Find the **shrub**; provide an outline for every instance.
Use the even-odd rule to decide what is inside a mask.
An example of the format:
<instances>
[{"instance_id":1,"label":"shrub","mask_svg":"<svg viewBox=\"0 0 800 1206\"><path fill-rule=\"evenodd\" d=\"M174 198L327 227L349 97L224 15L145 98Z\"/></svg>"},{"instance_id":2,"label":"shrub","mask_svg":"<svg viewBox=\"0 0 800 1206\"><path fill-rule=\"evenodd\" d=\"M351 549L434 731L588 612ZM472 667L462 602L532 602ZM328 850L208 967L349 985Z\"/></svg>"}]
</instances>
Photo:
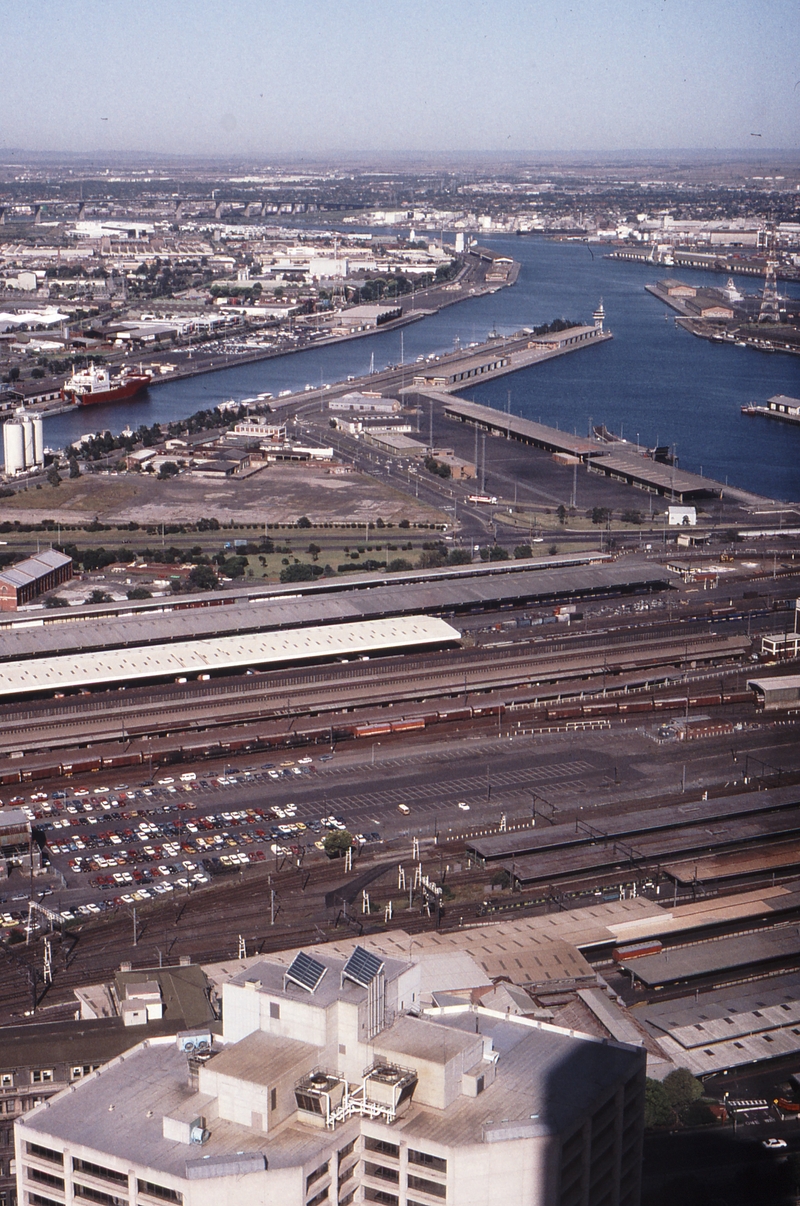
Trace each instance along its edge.
<instances>
[{"instance_id":1,"label":"shrub","mask_svg":"<svg viewBox=\"0 0 800 1206\"><path fill-rule=\"evenodd\" d=\"M514 550L514 559L521 559L530 558L532 555L532 547L528 544L516 546Z\"/></svg>"}]
</instances>

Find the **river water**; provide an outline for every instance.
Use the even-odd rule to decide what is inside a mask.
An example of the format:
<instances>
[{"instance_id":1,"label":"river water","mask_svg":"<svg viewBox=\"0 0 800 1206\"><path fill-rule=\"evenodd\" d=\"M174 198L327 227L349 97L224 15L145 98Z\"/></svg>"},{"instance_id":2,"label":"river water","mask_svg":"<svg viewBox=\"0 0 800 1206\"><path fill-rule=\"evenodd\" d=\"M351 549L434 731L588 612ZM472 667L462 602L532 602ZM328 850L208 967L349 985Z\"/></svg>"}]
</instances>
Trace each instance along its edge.
<instances>
[{"instance_id":1,"label":"river water","mask_svg":"<svg viewBox=\"0 0 800 1206\"><path fill-rule=\"evenodd\" d=\"M402 329L404 361L413 363L417 356L452 349L456 336L463 344L484 339L493 328L503 334L561 317L587 322L602 296L612 340L464 391L464 397L530 418L583 434L592 420L646 445L675 444L680 466L774 498L800 500L800 428L740 414L740 405L779 394L800 395L800 363L796 358L703 341L674 326L673 313L644 290L644 285L671 274L668 268L604 259L598 248L523 237L490 239L491 245L522 262L518 283L493 295L466 301ZM57 449L85 433L107 427L113 431L176 419L231 398L240 399L265 391L297 390L368 372L372 355L376 370L401 360L401 333L396 331L159 385L133 401L45 419L44 442ZM686 271L682 278L693 284L724 285L725 277L702 271ZM757 278L734 278L742 293L759 289ZM800 285L783 283L781 290L798 297Z\"/></svg>"}]
</instances>

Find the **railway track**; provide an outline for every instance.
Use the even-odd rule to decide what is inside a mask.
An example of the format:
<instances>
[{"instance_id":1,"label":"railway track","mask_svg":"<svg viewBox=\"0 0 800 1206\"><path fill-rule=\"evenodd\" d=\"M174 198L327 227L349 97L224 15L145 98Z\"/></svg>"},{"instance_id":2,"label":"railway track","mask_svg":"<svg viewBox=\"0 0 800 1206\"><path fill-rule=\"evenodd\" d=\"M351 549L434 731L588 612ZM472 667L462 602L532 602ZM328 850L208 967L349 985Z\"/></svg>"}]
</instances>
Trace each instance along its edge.
<instances>
[{"instance_id":1,"label":"railway track","mask_svg":"<svg viewBox=\"0 0 800 1206\"><path fill-rule=\"evenodd\" d=\"M274 672L248 678L167 688L163 687L114 692L69 702L55 701L0 709L0 752L38 749L44 744L64 748L94 740L128 738L183 728L339 712L353 708L430 700L593 677L611 677L631 671L738 659L751 649L745 635L687 634L677 643L672 635L636 640L593 641L588 647L562 642L544 649L528 646L492 651L458 651L458 657L389 658L291 673Z\"/></svg>"}]
</instances>

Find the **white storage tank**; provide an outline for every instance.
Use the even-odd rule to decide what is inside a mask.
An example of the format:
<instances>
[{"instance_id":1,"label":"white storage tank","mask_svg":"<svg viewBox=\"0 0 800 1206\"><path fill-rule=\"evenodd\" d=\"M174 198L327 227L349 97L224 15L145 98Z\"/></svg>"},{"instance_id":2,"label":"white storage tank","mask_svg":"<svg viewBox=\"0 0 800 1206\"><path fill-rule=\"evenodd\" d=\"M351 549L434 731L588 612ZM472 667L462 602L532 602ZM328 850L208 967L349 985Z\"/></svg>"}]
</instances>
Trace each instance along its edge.
<instances>
[{"instance_id":1,"label":"white storage tank","mask_svg":"<svg viewBox=\"0 0 800 1206\"><path fill-rule=\"evenodd\" d=\"M34 459L36 467L44 467L43 423L41 416L35 416L32 421L33 425L34 447Z\"/></svg>"},{"instance_id":2,"label":"white storage tank","mask_svg":"<svg viewBox=\"0 0 800 1206\"><path fill-rule=\"evenodd\" d=\"M35 464L35 453L33 424L32 419L27 414L20 416L20 421L22 425L24 440L24 446L25 468L33 468Z\"/></svg>"},{"instance_id":3,"label":"white storage tank","mask_svg":"<svg viewBox=\"0 0 800 1206\"><path fill-rule=\"evenodd\" d=\"M25 470L24 441L24 435L23 428L17 420L13 419L6 422L3 427L3 443L5 472L7 476L13 476Z\"/></svg>"}]
</instances>

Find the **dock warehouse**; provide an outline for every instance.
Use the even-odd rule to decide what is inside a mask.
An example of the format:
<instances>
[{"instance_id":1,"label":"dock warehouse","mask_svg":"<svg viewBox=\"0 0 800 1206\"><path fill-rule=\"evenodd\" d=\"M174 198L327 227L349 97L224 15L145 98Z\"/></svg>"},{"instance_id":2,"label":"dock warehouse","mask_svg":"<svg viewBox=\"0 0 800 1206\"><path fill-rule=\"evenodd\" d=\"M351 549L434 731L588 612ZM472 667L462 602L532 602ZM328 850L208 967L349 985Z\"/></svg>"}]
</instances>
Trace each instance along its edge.
<instances>
[{"instance_id":1,"label":"dock warehouse","mask_svg":"<svg viewBox=\"0 0 800 1206\"><path fill-rule=\"evenodd\" d=\"M598 440L575 436L538 422L503 413L490 407L471 402L449 401L444 404L444 416L467 423L471 423L493 434L513 439L550 452L558 452L576 456L584 462L591 456L600 456L608 446Z\"/></svg>"},{"instance_id":2,"label":"dock warehouse","mask_svg":"<svg viewBox=\"0 0 800 1206\"><path fill-rule=\"evenodd\" d=\"M636 452L633 448L623 452L617 444L614 452L592 457L587 466L589 472L601 474L637 488L675 500L681 503L690 499L722 497L723 488L718 482L668 465L664 465Z\"/></svg>"},{"instance_id":3,"label":"dock warehouse","mask_svg":"<svg viewBox=\"0 0 800 1206\"><path fill-rule=\"evenodd\" d=\"M679 579L654 563L618 563L600 562L584 565L484 573L450 571L434 578L421 573L417 579L389 585L376 578L355 588L351 582L340 584L340 589L303 591L290 588L224 600L224 605L207 607L200 598L196 607L178 610L124 610L119 613L80 619L69 616L69 622L45 623L3 630L0 662L28 658L38 658L52 654L138 646L279 629L285 632L302 627L424 614L449 616L495 609L501 606L547 606L582 597L605 597L670 589Z\"/></svg>"},{"instance_id":4,"label":"dock warehouse","mask_svg":"<svg viewBox=\"0 0 800 1206\"><path fill-rule=\"evenodd\" d=\"M88 652L0 664L0 698L80 687L107 686L208 672L233 670L254 666L269 668L317 662L334 658L453 645L460 640L460 632L439 618L421 615L302 629L286 632L271 632L183 641L156 647Z\"/></svg>"}]
</instances>

